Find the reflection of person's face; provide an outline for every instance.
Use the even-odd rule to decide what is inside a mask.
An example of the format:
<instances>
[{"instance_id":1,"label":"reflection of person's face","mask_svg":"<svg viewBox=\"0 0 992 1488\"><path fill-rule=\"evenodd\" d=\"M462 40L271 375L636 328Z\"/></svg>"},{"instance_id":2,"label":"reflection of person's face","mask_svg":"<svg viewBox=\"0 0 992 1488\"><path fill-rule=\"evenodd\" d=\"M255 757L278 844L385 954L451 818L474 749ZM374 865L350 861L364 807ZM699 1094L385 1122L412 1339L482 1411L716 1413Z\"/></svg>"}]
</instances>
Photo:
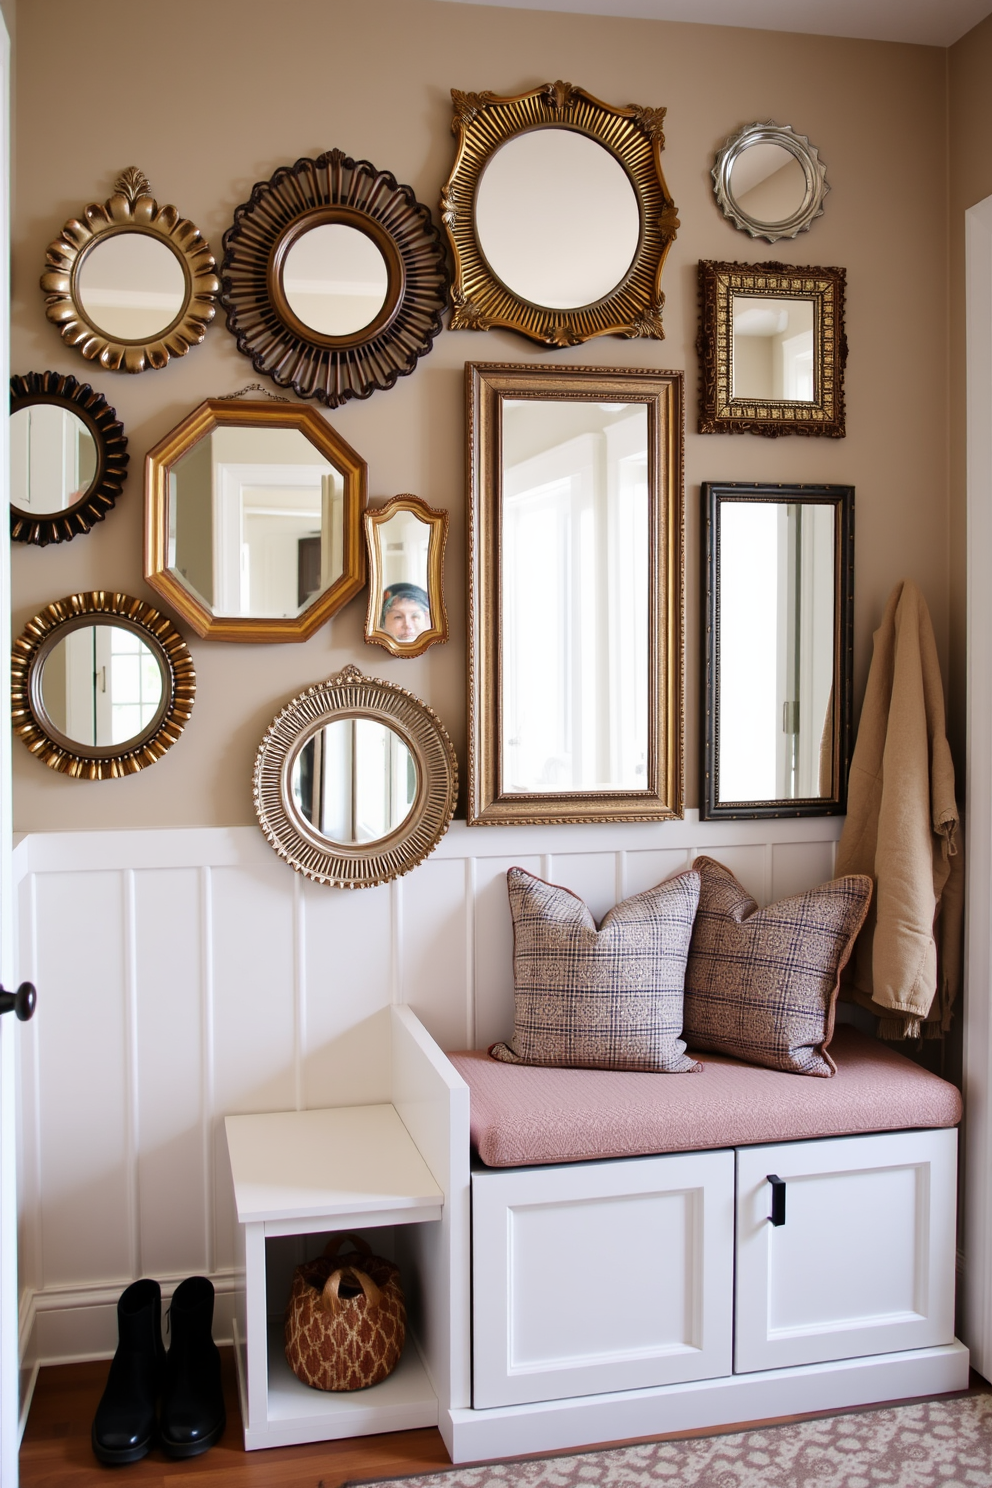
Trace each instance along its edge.
<instances>
[{"instance_id":1,"label":"reflection of person's face","mask_svg":"<svg viewBox=\"0 0 992 1488\"><path fill-rule=\"evenodd\" d=\"M408 642L413 640L429 627L429 615L417 601L411 598L399 598L391 605L386 614L383 627L388 635L401 642Z\"/></svg>"}]
</instances>

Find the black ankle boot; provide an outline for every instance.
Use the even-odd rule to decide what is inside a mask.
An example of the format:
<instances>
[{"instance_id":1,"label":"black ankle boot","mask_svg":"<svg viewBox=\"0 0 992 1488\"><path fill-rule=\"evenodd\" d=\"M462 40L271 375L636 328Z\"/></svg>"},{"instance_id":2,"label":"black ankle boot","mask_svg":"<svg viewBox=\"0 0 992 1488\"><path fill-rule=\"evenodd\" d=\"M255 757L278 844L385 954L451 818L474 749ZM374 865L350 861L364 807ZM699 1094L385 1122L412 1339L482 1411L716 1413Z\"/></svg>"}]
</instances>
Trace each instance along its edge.
<instances>
[{"instance_id":1,"label":"black ankle boot","mask_svg":"<svg viewBox=\"0 0 992 1488\"><path fill-rule=\"evenodd\" d=\"M94 1453L101 1462L114 1465L135 1462L147 1454L155 1437L155 1403L160 1388L165 1356L161 1330L161 1294L159 1284L148 1278L131 1284L120 1297L117 1307L119 1344L111 1365L107 1383L93 1422L91 1437Z\"/></svg>"},{"instance_id":2,"label":"black ankle boot","mask_svg":"<svg viewBox=\"0 0 992 1488\"><path fill-rule=\"evenodd\" d=\"M174 1292L169 1316L170 1346L166 1362L160 1417L161 1447L168 1457L183 1458L199 1455L218 1441L225 1427L225 1410L219 1352L212 1338L214 1290L210 1281L202 1277L192 1277L182 1282Z\"/></svg>"}]
</instances>

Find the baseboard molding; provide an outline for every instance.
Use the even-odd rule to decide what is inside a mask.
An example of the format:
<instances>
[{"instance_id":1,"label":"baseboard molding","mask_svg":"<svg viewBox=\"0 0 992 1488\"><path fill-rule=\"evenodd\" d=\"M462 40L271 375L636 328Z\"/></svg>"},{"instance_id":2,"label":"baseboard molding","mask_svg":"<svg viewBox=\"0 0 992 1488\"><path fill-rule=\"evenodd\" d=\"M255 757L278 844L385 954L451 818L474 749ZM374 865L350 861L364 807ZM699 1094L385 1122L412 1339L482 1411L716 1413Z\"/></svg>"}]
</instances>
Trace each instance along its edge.
<instances>
[{"instance_id":1,"label":"baseboard molding","mask_svg":"<svg viewBox=\"0 0 992 1488\"><path fill-rule=\"evenodd\" d=\"M20 1409L19 1430L23 1434L40 1367L75 1363L112 1358L117 1345L116 1301L130 1283L130 1278L108 1283L22 1291L19 1307ZM218 1344L232 1344L236 1273L227 1271L210 1276L215 1290L214 1338ZM174 1290L185 1277L179 1274L159 1278L163 1296L163 1321Z\"/></svg>"},{"instance_id":2,"label":"baseboard molding","mask_svg":"<svg viewBox=\"0 0 992 1488\"><path fill-rule=\"evenodd\" d=\"M518 1455L575 1449L605 1442L620 1441L783 1416L857 1407L966 1389L969 1381L969 1350L957 1340L947 1346L747 1374L740 1374L691 1383L501 1408L441 1410L439 1426L453 1463L479 1462Z\"/></svg>"}]
</instances>

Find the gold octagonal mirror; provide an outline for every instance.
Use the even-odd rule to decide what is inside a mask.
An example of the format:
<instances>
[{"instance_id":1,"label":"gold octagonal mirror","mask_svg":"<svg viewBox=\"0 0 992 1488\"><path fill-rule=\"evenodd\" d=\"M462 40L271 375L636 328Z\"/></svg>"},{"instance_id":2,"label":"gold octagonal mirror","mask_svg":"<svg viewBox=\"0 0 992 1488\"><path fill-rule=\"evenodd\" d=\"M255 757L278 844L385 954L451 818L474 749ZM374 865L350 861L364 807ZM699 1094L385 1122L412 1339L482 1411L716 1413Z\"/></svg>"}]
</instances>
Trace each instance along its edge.
<instances>
[{"instance_id":1,"label":"gold octagonal mirror","mask_svg":"<svg viewBox=\"0 0 992 1488\"><path fill-rule=\"evenodd\" d=\"M292 404L219 400L205 401L150 451L146 464L145 575L150 583L202 636L222 641L287 642L306 640L363 586L365 571L361 524L367 489L367 465L314 409Z\"/></svg>"}]
</instances>

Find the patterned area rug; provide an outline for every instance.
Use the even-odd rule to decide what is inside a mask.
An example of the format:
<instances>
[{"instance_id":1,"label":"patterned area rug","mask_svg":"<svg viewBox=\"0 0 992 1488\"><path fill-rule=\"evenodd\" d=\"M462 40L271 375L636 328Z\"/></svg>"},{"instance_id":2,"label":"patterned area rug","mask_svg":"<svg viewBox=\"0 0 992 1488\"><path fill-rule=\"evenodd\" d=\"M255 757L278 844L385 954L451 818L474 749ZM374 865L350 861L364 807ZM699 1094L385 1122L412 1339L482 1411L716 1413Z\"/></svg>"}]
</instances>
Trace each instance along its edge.
<instances>
[{"instance_id":1,"label":"patterned area rug","mask_svg":"<svg viewBox=\"0 0 992 1488\"><path fill-rule=\"evenodd\" d=\"M988 1488L992 1481L992 1394L975 1395L835 1416L728 1435L664 1441L568 1456L451 1470L400 1479L379 1480L378 1488L396 1483L404 1488L645 1488L662 1483L670 1488Z\"/></svg>"}]
</instances>

